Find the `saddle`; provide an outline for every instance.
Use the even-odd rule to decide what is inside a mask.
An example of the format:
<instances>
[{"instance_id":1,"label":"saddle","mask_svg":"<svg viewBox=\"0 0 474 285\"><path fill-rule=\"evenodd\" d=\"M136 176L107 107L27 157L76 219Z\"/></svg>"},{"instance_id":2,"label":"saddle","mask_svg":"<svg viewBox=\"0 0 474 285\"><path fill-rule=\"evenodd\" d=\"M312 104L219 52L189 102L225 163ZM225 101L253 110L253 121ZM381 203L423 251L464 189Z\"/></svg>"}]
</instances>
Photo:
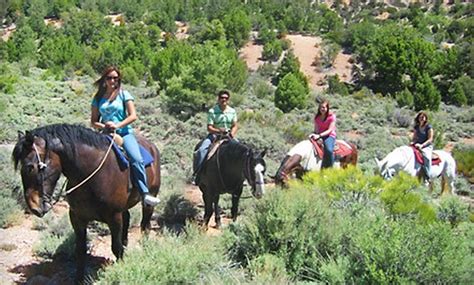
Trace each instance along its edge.
<instances>
[{"instance_id":1,"label":"saddle","mask_svg":"<svg viewBox=\"0 0 474 285\"><path fill-rule=\"evenodd\" d=\"M412 150L413 149L415 157L416 163L417 161L420 165L424 165L424 161L423 159L422 152L418 149L412 145L411 146ZM437 154L433 152L432 154L431 165L438 165L441 163L441 159L440 158Z\"/></svg>"},{"instance_id":2,"label":"saddle","mask_svg":"<svg viewBox=\"0 0 474 285\"><path fill-rule=\"evenodd\" d=\"M336 143L334 149L334 155L337 159L338 158L344 157L352 153L352 148L349 144L342 140L336 140ZM317 157L322 158L323 158L324 150L324 146L321 140L317 140L311 139L310 140L313 146L313 148Z\"/></svg>"},{"instance_id":3,"label":"saddle","mask_svg":"<svg viewBox=\"0 0 474 285\"><path fill-rule=\"evenodd\" d=\"M112 147L116 156L117 157L120 169L123 170L127 169L129 166L129 162L127 157L125 153L121 147L114 141ZM154 158L153 157L146 148L139 144L139 146L140 152L144 161L145 168L146 167L150 165L154 162ZM113 138L109 136L107 136L108 140L112 143Z\"/></svg>"}]
</instances>

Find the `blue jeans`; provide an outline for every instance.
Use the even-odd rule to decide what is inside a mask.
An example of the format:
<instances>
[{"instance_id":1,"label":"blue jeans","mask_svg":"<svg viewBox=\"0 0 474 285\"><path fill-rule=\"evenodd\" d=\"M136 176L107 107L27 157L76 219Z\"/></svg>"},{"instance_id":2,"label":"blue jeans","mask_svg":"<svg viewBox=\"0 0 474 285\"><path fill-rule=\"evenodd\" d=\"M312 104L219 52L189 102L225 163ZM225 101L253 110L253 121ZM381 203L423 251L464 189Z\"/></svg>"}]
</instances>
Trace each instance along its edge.
<instances>
[{"instance_id":1,"label":"blue jeans","mask_svg":"<svg viewBox=\"0 0 474 285\"><path fill-rule=\"evenodd\" d=\"M201 167L204 161L210 146L215 139L215 135L211 134L209 134L203 141L196 153L196 164L194 168L194 173L197 173Z\"/></svg>"},{"instance_id":2,"label":"blue jeans","mask_svg":"<svg viewBox=\"0 0 474 285\"><path fill-rule=\"evenodd\" d=\"M335 160L334 153L334 148L336 140L334 137L328 136L322 138L324 143L324 153L321 168L328 168L333 166Z\"/></svg>"},{"instance_id":3,"label":"blue jeans","mask_svg":"<svg viewBox=\"0 0 474 285\"><path fill-rule=\"evenodd\" d=\"M133 133L123 134L123 141L124 139L123 147L129 159L131 167L132 177L132 181L134 185L138 186L139 190L142 195L149 192L147 185L147 179L146 175L144 162L142 156L140 152L139 145Z\"/></svg>"}]
</instances>

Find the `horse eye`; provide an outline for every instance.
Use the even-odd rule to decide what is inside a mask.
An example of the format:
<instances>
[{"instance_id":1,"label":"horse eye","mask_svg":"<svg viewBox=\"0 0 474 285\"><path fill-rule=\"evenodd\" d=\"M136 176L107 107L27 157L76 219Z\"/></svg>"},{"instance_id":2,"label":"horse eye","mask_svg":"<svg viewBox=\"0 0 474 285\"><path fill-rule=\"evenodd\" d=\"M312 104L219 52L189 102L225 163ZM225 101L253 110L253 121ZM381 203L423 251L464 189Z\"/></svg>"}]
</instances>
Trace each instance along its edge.
<instances>
[{"instance_id":1,"label":"horse eye","mask_svg":"<svg viewBox=\"0 0 474 285\"><path fill-rule=\"evenodd\" d=\"M30 164L25 165L25 170L26 168L27 173L32 173L35 169L34 164L28 163Z\"/></svg>"}]
</instances>

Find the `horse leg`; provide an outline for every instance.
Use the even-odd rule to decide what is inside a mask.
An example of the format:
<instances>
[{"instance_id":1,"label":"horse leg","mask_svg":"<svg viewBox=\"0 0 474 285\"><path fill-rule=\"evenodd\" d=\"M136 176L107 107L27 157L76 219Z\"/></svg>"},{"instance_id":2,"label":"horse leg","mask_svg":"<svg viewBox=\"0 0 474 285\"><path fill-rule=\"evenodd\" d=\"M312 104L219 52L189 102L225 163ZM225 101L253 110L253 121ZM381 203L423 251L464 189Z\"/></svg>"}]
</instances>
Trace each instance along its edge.
<instances>
[{"instance_id":1,"label":"horse leg","mask_svg":"<svg viewBox=\"0 0 474 285\"><path fill-rule=\"evenodd\" d=\"M220 213L221 215L221 210L218 204L219 200L219 195L215 195L214 200L214 215L216 227L217 229L221 228L221 218Z\"/></svg>"},{"instance_id":2,"label":"horse leg","mask_svg":"<svg viewBox=\"0 0 474 285\"><path fill-rule=\"evenodd\" d=\"M141 227L141 231L146 234L148 234L151 228L151 219L153 212L154 208L149 206L143 205L142 208L142 214Z\"/></svg>"},{"instance_id":3,"label":"horse leg","mask_svg":"<svg viewBox=\"0 0 474 285\"><path fill-rule=\"evenodd\" d=\"M212 211L213 201L210 196L209 194L204 194L204 192L203 191L203 196L205 211L204 210L203 225L204 227L207 231L208 224L210 219L212 215Z\"/></svg>"},{"instance_id":4,"label":"horse leg","mask_svg":"<svg viewBox=\"0 0 474 285\"><path fill-rule=\"evenodd\" d=\"M123 227L123 219L121 211L113 214L112 219L108 222L109 228L111 232L112 242L112 251L116 257L118 259L122 259L123 255L123 250L124 252L122 241L122 236L124 228Z\"/></svg>"},{"instance_id":5,"label":"horse leg","mask_svg":"<svg viewBox=\"0 0 474 285\"><path fill-rule=\"evenodd\" d=\"M237 193L233 193L232 196L232 201L231 216L234 223L237 219L239 202L240 201L240 197L242 193L243 187L240 187Z\"/></svg>"},{"instance_id":6,"label":"horse leg","mask_svg":"<svg viewBox=\"0 0 474 285\"><path fill-rule=\"evenodd\" d=\"M128 244L128 232L130 221L130 214L128 210L127 210L123 212L122 213L123 226L122 229L122 243L125 248Z\"/></svg>"},{"instance_id":7,"label":"horse leg","mask_svg":"<svg viewBox=\"0 0 474 285\"><path fill-rule=\"evenodd\" d=\"M84 279L85 267L87 246L87 242L86 238L87 232L87 223L79 218L74 213L71 209L69 212L70 219L75 235L75 245L76 267L77 265L76 272L76 283L82 283Z\"/></svg>"}]
</instances>

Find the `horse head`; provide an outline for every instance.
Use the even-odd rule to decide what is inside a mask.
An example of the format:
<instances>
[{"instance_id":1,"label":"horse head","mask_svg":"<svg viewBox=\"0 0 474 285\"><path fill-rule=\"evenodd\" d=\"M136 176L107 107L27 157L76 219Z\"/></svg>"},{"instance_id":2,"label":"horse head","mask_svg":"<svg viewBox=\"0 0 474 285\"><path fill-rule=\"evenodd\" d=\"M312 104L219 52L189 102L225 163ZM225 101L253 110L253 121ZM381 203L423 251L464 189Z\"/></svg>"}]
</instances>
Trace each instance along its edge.
<instances>
[{"instance_id":1,"label":"horse head","mask_svg":"<svg viewBox=\"0 0 474 285\"><path fill-rule=\"evenodd\" d=\"M255 198L260 199L263 195L265 190L264 187L264 176L266 169L266 164L264 160L264 157L266 153L267 149L257 154L250 150L248 160L247 166L248 165L247 169L244 173L252 188L252 194Z\"/></svg>"},{"instance_id":2,"label":"horse head","mask_svg":"<svg viewBox=\"0 0 474 285\"><path fill-rule=\"evenodd\" d=\"M380 175L386 180L391 180L396 173L396 171L394 168L388 167L387 168L388 161L385 159L381 161L379 161L376 157L375 160L377 164Z\"/></svg>"},{"instance_id":3,"label":"horse head","mask_svg":"<svg viewBox=\"0 0 474 285\"><path fill-rule=\"evenodd\" d=\"M30 132L26 132L26 134L19 133L18 141L14 148L12 155L16 170L20 164L20 169L26 204L32 213L39 217L44 216L51 208L51 197L62 170L59 157L56 153L51 151L48 146L48 141L41 137L35 135ZM50 144L58 143L53 141Z\"/></svg>"}]
</instances>

